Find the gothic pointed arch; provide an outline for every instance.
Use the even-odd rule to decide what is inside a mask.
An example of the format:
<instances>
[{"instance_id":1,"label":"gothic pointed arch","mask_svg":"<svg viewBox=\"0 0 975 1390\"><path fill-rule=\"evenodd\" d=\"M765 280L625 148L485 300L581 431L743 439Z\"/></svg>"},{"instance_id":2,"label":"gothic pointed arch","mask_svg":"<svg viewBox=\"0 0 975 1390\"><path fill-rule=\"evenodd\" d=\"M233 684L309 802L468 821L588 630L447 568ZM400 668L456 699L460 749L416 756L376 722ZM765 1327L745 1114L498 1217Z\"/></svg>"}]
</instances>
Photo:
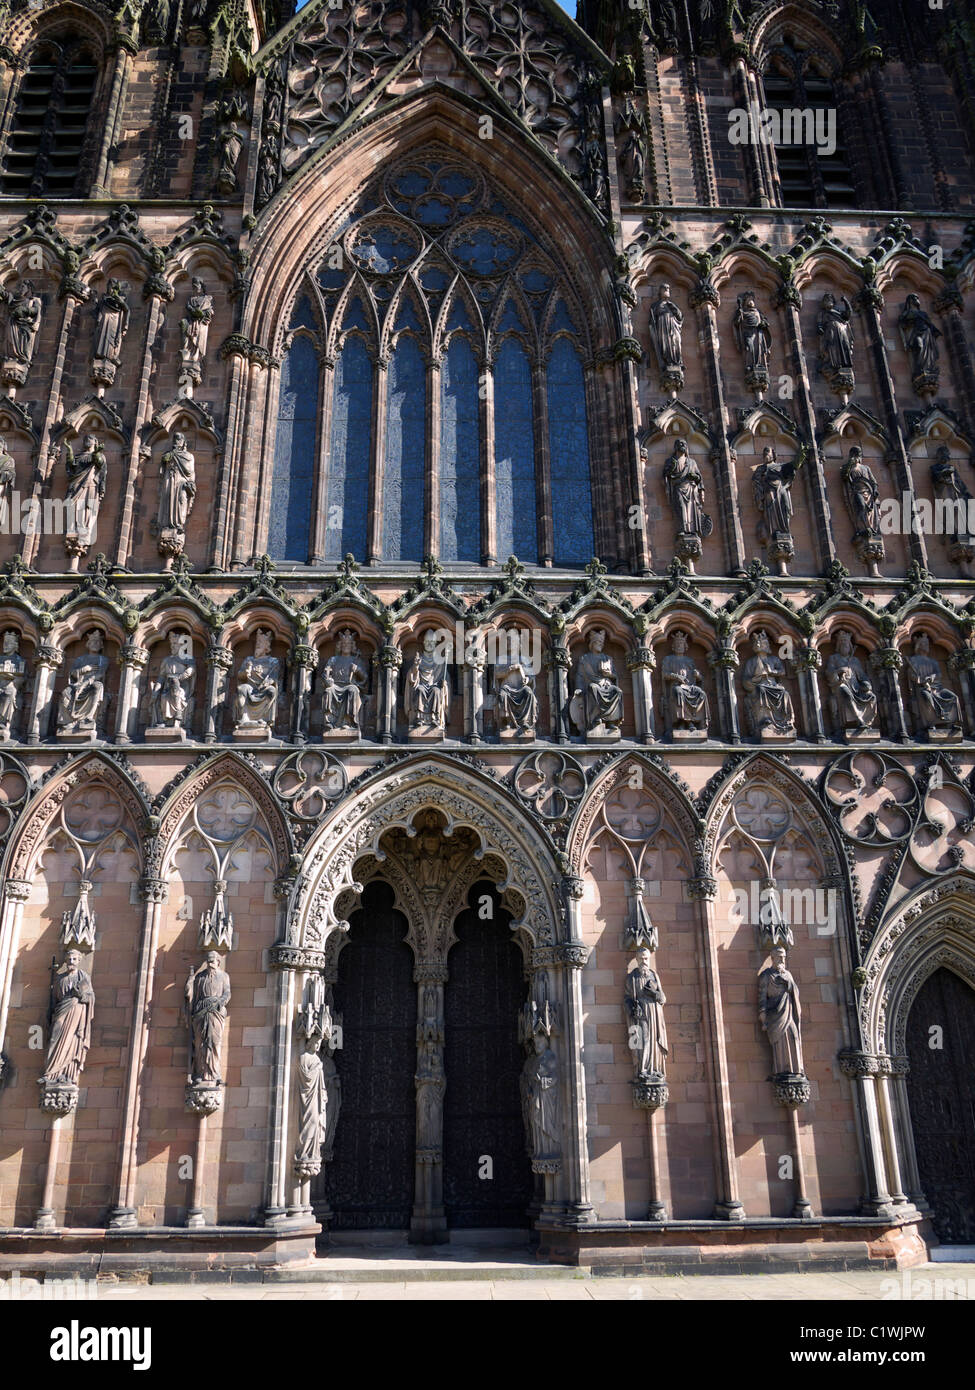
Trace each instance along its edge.
<instances>
[{"instance_id":1,"label":"gothic pointed arch","mask_svg":"<svg viewBox=\"0 0 975 1390\"><path fill-rule=\"evenodd\" d=\"M158 820L158 840L164 855L168 854L177 831L202 795L209 790L224 785L244 791L263 818L274 854L276 875L283 875L287 870L295 853L295 846L289 825L270 786L258 765L244 756L229 751L201 757L196 764L190 765L161 792L154 804L154 812Z\"/></svg>"}]
</instances>

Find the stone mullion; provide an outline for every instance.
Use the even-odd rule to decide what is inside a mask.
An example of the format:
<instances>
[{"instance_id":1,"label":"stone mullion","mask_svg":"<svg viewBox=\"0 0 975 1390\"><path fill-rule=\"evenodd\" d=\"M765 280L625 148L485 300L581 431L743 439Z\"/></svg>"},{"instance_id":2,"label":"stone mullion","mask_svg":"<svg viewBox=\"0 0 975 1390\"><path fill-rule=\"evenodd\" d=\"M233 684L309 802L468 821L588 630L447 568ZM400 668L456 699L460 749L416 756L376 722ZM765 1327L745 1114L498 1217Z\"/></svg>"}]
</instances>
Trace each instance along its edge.
<instances>
[{"instance_id":1,"label":"stone mullion","mask_svg":"<svg viewBox=\"0 0 975 1390\"><path fill-rule=\"evenodd\" d=\"M415 1187L410 1229L411 1239L424 1244L439 1243L448 1237L443 1199L443 1088L437 1099L437 1110L428 1144L420 1145L420 1132L422 1120L421 1086L432 1083L425 1081L420 1067L425 1044L431 1044L439 1057L439 1077L444 1077L444 989L448 974L445 961L418 962L413 973L417 986L417 1029L415 1078L416 1098ZM431 1027L425 1016L425 992L430 985L436 989L436 1017Z\"/></svg>"},{"instance_id":2,"label":"stone mullion","mask_svg":"<svg viewBox=\"0 0 975 1390\"><path fill-rule=\"evenodd\" d=\"M129 559L135 502L141 491L138 487L142 430L148 418L149 385L154 346L162 323L163 307L167 296L151 291L149 297L149 306L136 401L136 408L132 431L132 438L123 486L122 508L118 525L116 551L118 564L124 566Z\"/></svg>"},{"instance_id":3,"label":"stone mullion","mask_svg":"<svg viewBox=\"0 0 975 1390\"><path fill-rule=\"evenodd\" d=\"M747 175L751 184L755 202L762 207L783 206L777 171L768 155L766 146L760 142L753 144L750 140L741 145ZM751 110L753 102L761 112L766 106L764 92L754 74L752 74L743 58L739 57L735 60L734 69L740 106L749 112L749 126L751 122Z\"/></svg>"},{"instance_id":4,"label":"stone mullion","mask_svg":"<svg viewBox=\"0 0 975 1390\"><path fill-rule=\"evenodd\" d=\"M909 495L913 504L915 492L909 457L899 419L894 384L886 356L881 310L884 302L878 291L867 286L858 297L857 307L861 309L867 324L869 344L873 358L887 429L892 445L892 461L899 488ZM928 564L925 540L919 529L913 525L907 535L911 558L926 569Z\"/></svg>"},{"instance_id":5,"label":"stone mullion","mask_svg":"<svg viewBox=\"0 0 975 1390\"><path fill-rule=\"evenodd\" d=\"M76 308L84 301L88 290L76 281L71 285L62 285L65 300L45 416L41 432L32 487L32 513L37 514L41 504L41 495L52 477L58 450L52 452L50 445L51 434L63 412L62 389L67 345ZM26 564L32 565L40 544L41 530L37 527L23 537L22 556Z\"/></svg>"},{"instance_id":6,"label":"stone mullion","mask_svg":"<svg viewBox=\"0 0 975 1390\"><path fill-rule=\"evenodd\" d=\"M234 558L246 565L255 555L266 553L269 542L270 505L273 482L276 430L274 426L280 387L279 363L268 360L258 364L258 370L263 372L262 385L263 405L254 399L249 431L256 435L255 448L244 453L244 460L253 459L249 476L241 474L242 484L237 503L239 517Z\"/></svg>"},{"instance_id":7,"label":"stone mullion","mask_svg":"<svg viewBox=\"0 0 975 1390\"><path fill-rule=\"evenodd\" d=\"M836 558L832 532L825 471L817 442L816 417L802 343L802 332L799 314L800 303L799 294L790 284L782 288L779 296L787 327L787 338L795 388L794 397L798 412L801 433L805 436L809 452L805 467L814 523L819 563L824 572Z\"/></svg>"},{"instance_id":8,"label":"stone mullion","mask_svg":"<svg viewBox=\"0 0 975 1390\"><path fill-rule=\"evenodd\" d=\"M427 425L425 441L424 482L424 502L426 513L424 519L424 556L440 557L440 459L442 404L442 362L433 357L428 363L426 379L427 409Z\"/></svg>"},{"instance_id":9,"label":"stone mullion","mask_svg":"<svg viewBox=\"0 0 975 1390\"><path fill-rule=\"evenodd\" d=\"M377 359L374 363L372 405L372 439L369 495L369 513L367 555L367 562L372 565L383 558L383 484L385 469L385 444L388 382L388 363L383 359Z\"/></svg>"},{"instance_id":10,"label":"stone mullion","mask_svg":"<svg viewBox=\"0 0 975 1390\"><path fill-rule=\"evenodd\" d=\"M97 169L89 197L96 199L111 197L108 184L114 163L111 151L117 147L123 120L125 96L132 65L132 56L125 47L120 45L116 52L116 64L112 82L112 89L103 129L103 134Z\"/></svg>"},{"instance_id":11,"label":"stone mullion","mask_svg":"<svg viewBox=\"0 0 975 1390\"><path fill-rule=\"evenodd\" d=\"M494 362L486 359L481 365L479 377L479 431L481 538L481 557L483 565L494 566L500 562L496 502L497 485L495 435L495 395Z\"/></svg>"},{"instance_id":12,"label":"stone mullion","mask_svg":"<svg viewBox=\"0 0 975 1390\"><path fill-rule=\"evenodd\" d=\"M246 411L247 371L246 340L237 336L224 345L221 356L230 362L229 380L227 384L228 406L226 433L226 440L218 482L210 544L210 560L213 565L226 568L229 562L230 518L230 498L235 468L234 460L242 456L243 449L241 439Z\"/></svg>"},{"instance_id":13,"label":"stone mullion","mask_svg":"<svg viewBox=\"0 0 975 1390\"><path fill-rule=\"evenodd\" d=\"M118 700L114 741L118 744L131 744L138 730L134 727L139 704L138 672L144 671L149 657L148 649L127 641L120 650L119 659L122 671Z\"/></svg>"},{"instance_id":14,"label":"stone mullion","mask_svg":"<svg viewBox=\"0 0 975 1390\"><path fill-rule=\"evenodd\" d=\"M632 490L632 501L624 507L631 548L630 560L635 573L646 574L650 572L653 561L650 542L639 434L639 399L637 362L643 354L637 339L625 338L617 346L619 366L617 392L621 408L621 418L625 423L621 445ZM633 504L637 507L641 525L637 528L629 526L630 508Z\"/></svg>"},{"instance_id":15,"label":"stone mullion","mask_svg":"<svg viewBox=\"0 0 975 1390\"><path fill-rule=\"evenodd\" d=\"M702 945L700 960L702 1011L706 1046L710 1061L711 1104L713 1120L717 1197L715 1216L720 1219L741 1220L746 1214L740 1199L737 1163L735 1152L728 1062L716 938L715 903L718 885L712 877L702 876L689 881L690 895L701 904L699 915Z\"/></svg>"},{"instance_id":16,"label":"stone mullion","mask_svg":"<svg viewBox=\"0 0 975 1390\"><path fill-rule=\"evenodd\" d=\"M50 717L57 671L63 661L63 655L59 648L50 644L41 643L37 652L33 697L28 724L27 744L36 744L42 742L42 724L44 738L50 733Z\"/></svg>"},{"instance_id":17,"label":"stone mullion","mask_svg":"<svg viewBox=\"0 0 975 1390\"><path fill-rule=\"evenodd\" d=\"M878 1058L852 1048L840 1053L839 1059L842 1072L851 1080L861 1139L861 1155L863 1159L866 1191L861 1201L862 1214L891 1220L895 1212L888 1188L881 1130L874 1082L879 1070Z\"/></svg>"},{"instance_id":18,"label":"stone mullion","mask_svg":"<svg viewBox=\"0 0 975 1390\"><path fill-rule=\"evenodd\" d=\"M581 975L591 952L582 939L581 902L585 885L581 878L570 876L562 879L562 890L566 908L567 940L554 947L552 964L563 978L561 996L564 1002L563 1055L566 1070L564 1095L567 1103L568 1145L563 1157L561 1219L574 1226L589 1224L596 1219L591 1199L584 1055L583 1009Z\"/></svg>"},{"instance_id":19,"label":"stone mullion","mask_svg":"<svg viewBox=\"0 0 975 1390\"><path fill-rule=\"evenodd\" d=\"M540 360L532 364L532 397L536 470L536 490L538 525L538 558L541 565L552 567L554 555L554 526L552 506L551 461L545 363Z\"/></svg>"},{"instance_id":20,"label":"stone mullion","mask_svg":"<svg viewBox=\"0 0 975 1390\"><path fill-rule=\"evenodd\" d=\"M141 1077L148 1039L159 926L163 906L168 900L168 881L160 878L143 876L138 887L143 904L140 951L126 1068L122 1137L116 1204L108 1220L109 1228L130 1228L137 1226L136 1185L138 1170L137 1156L142 1095Z\"/></svg>"},{"instance_id":21,"label":"stone mullion","mask_svg":"<svg viewBox=\"0 0 975 1390\"><path fill-rule=\"evenodd\" d=\"M9 878L4 880L0 892L2 899L0 910L0 1083L6 1066L4 1049L14 966L18 945L24 906L30 895L32 885L30 881Z\"/></svg>"},{"instance_id":22,"label":"stone mullion","mask_svg":"<svg viewBox=\"0 0 975 1390\"><path fill-rule=\"evenodd\" d=\"M969 433L975 432L975 372L965 330L963 316L963 301L959 292L951 288L935 300L934 307L942 321L952 372L962 407L961 412Z\"/></svg>"},{"instance_id":23,"label":"stone mullion","mask_svg":"<svg viewBox=\"0 0 975 1390\"><path fill-rule=\"evenodd\" d=\"M318 565L325 563L328 537L328 498L330 459L330 442L334 392L335 363L333 359L322 357L321 362L319 421L317 444L316 492L316 506L313 512L310 563ZM340 531L344 530L344 515Z\"/></svg>"},{"instance_id":24,"label":"stone mullion","mask_svg":"<svg viewBox=\"0 0 975 1390\"><path fill-rule=\"evenodd\" d=\"M703 282L691 293L691 303L697 311L701 336L710 347L710 352L703 352L702 357L709 383L711 399L715 415L720 422L719 437L711 450L710 461L714 469L718 496L718 511L723 533L726 561L730 573L745 573L745 549L738 504L733 455L728 439L730 419L719 367L721 349L716 310L718 299L717 292Z\"/></svg>"}]
</instances>

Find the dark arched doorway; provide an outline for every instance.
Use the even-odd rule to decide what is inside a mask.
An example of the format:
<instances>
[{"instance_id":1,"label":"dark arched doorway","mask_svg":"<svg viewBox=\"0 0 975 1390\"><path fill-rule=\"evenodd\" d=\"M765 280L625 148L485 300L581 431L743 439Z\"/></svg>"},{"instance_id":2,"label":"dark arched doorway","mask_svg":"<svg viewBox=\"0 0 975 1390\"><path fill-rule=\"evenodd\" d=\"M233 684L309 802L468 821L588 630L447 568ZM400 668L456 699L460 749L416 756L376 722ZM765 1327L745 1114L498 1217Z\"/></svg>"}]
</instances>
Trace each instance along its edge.
<instances>
[{"instance_id":1,"label":"dark arched doorway","mask_svg":"<svg viewBox=\"0 0 975 1390\"><path fill-rule=\"evenodd\" d=\"M918 992L907 1022L907 1048L910 1064L907 1085L921 1186L933 1213L933 1225L942 1244L975 1245L975 1005L975 992L953 972L942 967L933 973Z\"/></svg>"},{"instance_id":2,"label":"dark arched doorway","mask_svg":"<svg viewBox=\"0 0 975 1390\"><path fill-rule=\"evenodd\" d=\"M334 1002L342 1023L342 1047L334 1054L343 1091L332 1162L323 1169L323 1185L332 1213L330 1224L332 1230L380 1229L405 1230L409 1227L414 1188L415 1126L416 987L413 980L413 953L405 941L407 919L393 907L394 894L387 884L376 882L365 887L361 908L351 915L349 937L339 956Z\"/></svg>"},{"instance_id":3,"label":"dark arched doorway","mask_svg":"<svg viewBox=\"0 0 975 1390\"><path fill-rule=\"evenodd\" d=\"M449 1228L517 1228L529 1226L528 1208L533 1196L533 1179L527 1154L520 1096L520 1078L524 1057L518 1041L518 1018L527 993L523 956L511 934L511 915L501 907L495 887L484 880L470 890L467 907L453 924L457 939L448 956L449 977L445 992L444 1203Z\"/></svg>"}]
</instances>

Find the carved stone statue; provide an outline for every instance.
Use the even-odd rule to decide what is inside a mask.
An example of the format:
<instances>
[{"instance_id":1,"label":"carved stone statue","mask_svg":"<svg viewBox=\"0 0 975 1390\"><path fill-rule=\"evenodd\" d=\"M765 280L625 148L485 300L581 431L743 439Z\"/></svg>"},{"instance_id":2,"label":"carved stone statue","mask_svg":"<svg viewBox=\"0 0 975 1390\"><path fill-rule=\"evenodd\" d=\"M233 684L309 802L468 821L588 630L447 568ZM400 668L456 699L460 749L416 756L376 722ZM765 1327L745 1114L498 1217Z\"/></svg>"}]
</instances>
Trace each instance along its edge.
<instances>
[{"instance_id":1,"label":"carved stone statue","mask_svg":"<svg viewBox=\"0 0 975 1390\"><path fill-rule=\"evenodd\" d=\"M41 323L42 301L35 292L33 282L25 278L17 292L0 290L0 301L6 309L4 329L2 376L3 383L14 387L26 383Z\"/></svg>"},{"instance_id":2,"label":"carved stone statue","mask_svg":"<svg viewBox=\"0 0 975 1390\"><path fill-rule=\"evenodd\" d=\"M16 630L9 628L3 635L0 659L0 740L6 741L10 740L19 709L27 676L27 663L19 654L19 636Z\"/></svg>"},{"instance_id":3,"label":"carved stone statue","mask_svg":"<svg viewBox=\"0 0 975 1390\"><path fill-rule=\"evenodd\" d=\"M638 1078L643 1080L662 1079L665 1075L668 1046L664 1014L666 999L658 977L652 968L650 950L642 949L637 954L637 966L627 974L625 1000L628 1028L628 1045L635 1058Z\"/></svg>"},{"instance_id":4,"label":"carved stone statue","mask_svg":"<svg viewBox=\"0 0 975 1390\"><path fill-rule=\"evenodd\" d=\"M521 1078L521 1093L529 1152L535 1171L545 1171L535 1165L554 1164L559 1160L561 1153L561 1133L558 1059L545 1032L536 1032L532 1039L533 1049L524 1066Z\"/></svg>"},{"instance_id":5,"label":"carved stone statue","mask_svg":"<svg viewBox=\"0 0 975 1390\"><path fill-rule=\"evenodd\" d=\"M824 674L830 693L830 703L834 721L848 741L876 740L880 735L876 726L877 712L877 697L860 661L855 655L855 646L852 633L842 628L837 634L835 651L827 660Z\"/></svg>"},{"instance_id":6,"label":"carved stone statue","mask_svg":"<svg viewBox=\"0 0 975 1390\"><path fill-rule=\"evenodd\" d=\"M81 966L81 952L69 949L62 964L54 974L51 983L48 1045L44 1073L40 1081L46 1085L56 1084L77 1086L90 1047L94 997L90 976Z\"/></svg>"},{"instance_id":7,"label":"carved stone statue","mask_svg":"<svg viewBox=\"0 0 975 1390\"><path fill-rule=\"evenodd\" d=\"M662 390L680 391L684 383L684 366L682 358L682 333L683 313L671 298L670 284L662 283L659 289L657 298L650 310L649 323L649 332L661 376Z\"/></svg>"},{"instance_id":8,"label":"carved stone statue","mask_svg":"<svg viewBox=\"0 0 975 1390\"><path fill-rule=\"evenodd\" d=\"M679 741L704 740L707 736L709 721L709 707L700 672L696 668L692 658L687 655L688 641L685 633L678 629L672 636L672 652L664 657L661 670L664 693L665 725L669 736Z\"/></svg>"},{"instance_id":9,"label":"carved stone statue","mask_svg":"<svg viewBox=\"0 0 975 1390\"><path fill-rule=\"evenodd\" d=\"M939 663L930 656L930 640L923 631L915 639L913 654L908 658L907 669L908 679L921 727L931 741L955 741L961 737L963 724L960 700L943 682Z\"/></svg>"},{"instance_id":10,"label":"carved stone statue","mask_svg":"<svg viewBox=\"0 0 975 1390\"><path fill-rule=\"evenodd\" d=\"M321 1054L322 1038L319 1033L306 1037L304 1049L296 1063L298 1095L298 1134L294 1157L296 1170L301 1178L314 1176L320 1169L322 1160L321 1151L327 1127L328 1096L323 1060Z\"/></svg>"},{"instance_id":11,"label":"carved stone statue","mask_svg":"<svg viewBox=\"0 0 975 1390\"><path fill-rule=\"evenodd\" d=\"M323 733L325 737L358 738L360 734L363 697L368 681L368 672L360 658L354 632L349 628L338 633L335 652L325 664L322 674L322 688Z\"/></svg>"},{"instance_id":12,"label":"carved stone statue","mask_svg":"<svg viewBox=\"0 0 975 1390\"><path fill-rule=\"evenodd\" d=\"M620 165L625 182L627 197L633 201L642 202L646 196L645 176L647 151L647 137L645 119L631 97L626 96L618 125Z\"/></svg>"},{"instance_id":13,"label":"carved stone statue","mask_svg":"<svg viewBox=\"0 0 975 1390\"><path fill-rule=\"evenodd\" d=\"M772 1052L774 1076L804 1076L800 1031L801 1009L797 983L786 967L787 951L778 946L771 952L772 964L759 974L759 1016L761 1025L767 1036Z\"/></svg>"},{"instance_id":14,"label":"carved stone statue","mask_svg":"<svg viewBox=\"0 0 975 1390\"><path fill-rule=\"evenodd\" d=\"M326 1108L321 1151L322 1161L326 1163L332 1161L334 1140L341 1107L341 1080L335 1063L330 1051L326 1049L320 1054L322 1062L323 1078L326 1094Z\"/></svg>"},{"instance_id":15,"label":"carved stone statue","mask_svg":"<svg viewBox=\"0 0 975 1390\"><path fill-rule=\"evenodd\" d=\"M117 369L121 362L123 341L129 327L130 312L126 296L128 284L112 278L98 304L94 347L92 355L91 378L96 387L104 388L114 383Z\"/></svg>"},{"instance_id":16,"label":"carved stone statue","mask_svg":"<svg viewBox=\"0 0 975 1390\"><path fill-rule=\"evenodd\" d=\"M855 383L853 364L854 333L853 328L853 309L847 297L842 295L839 306L832 292L828 291L823 295L817 321L817 330L820 340L820 370L829 384L843 396L848 396Z\"/></svg>"},{"instance_id":17,"label":"carved stone statue","mask_svg":"<svg viewBox=\"0 0 975 1390\"><path fill-rule=\"evenodd\" d=\"M763 450L763 461L753 474L753 492L756 506L762 516L761 536L770 559L777 561L782 574L786 573L786 563L794 554L794 543L791 531L793 508L791 489L804 460L804 449L791 461L777 461L775 447L767 444Z\"/></svg>"},{"instance_id":18,"label":"carved stone statue","mask_svg":"<svg viewBox=\"0 0 975 1390\"><path fill-rule=\"evenodd\" d=\"M941 336L941 332L921 307L919 296L915 292L907 296L898 321L903 345L910 357L913 387L921 398L936 394L939 384L940 372L937 339Z\"/></svg>"},{"instance_id":19,"label":"carved stone statue","mask_svg":"<svg viewBox=\"0 0 975 1390\"><path fill-rule=\"evenodd\" d=\"M409 738L442 738L449 714L450 694L447 666L447 660L436 653L437 635L435 630L429 629L423 634L422 649L414 657L406 677L404 703L409 725Z\"/></svg>"},{"instance_id":20,"label":"carved stone statue","mask_svg":"<svg viewBox=\"0 0 975 1390\"><path fill-rule=\"evenodd\" d=\"M201 383L206 352L209 327L214 315L214 300L206 291L202 281L195 277L191 282L192 293L187 300L183 317L180 321L180 333L181 341L180 354L181 362L179 380L183 395L192 397L192 387Z\"/></svg>"},{"instance_id":21,"label":"carved stone statue","mask_svg":"<svg viewBox=\"0 0 975 1390\"><path fill-rule=\"evenodd\" d=\"M429 1038L420 1043L418 1050L418 1064L415 1076L417 1106L416 1129L416 1146L419 1151L436 1151L440 1149L442 1140L442 1106L446 1085L440 1041Z\"/></svg>"},{"instance_id":22,"label":"carved stone statue","mask_svg":"<svg viewBox=\"0 0 975 1390\"><path fill-rule=\"evenodd\" d=\"M872 471L864 461L861 447L852 446L841 473L845 501L855 528L853 540L859 556L867 566L871 575L879 575L878 565L883 561L885 552L882 538L878 483Z\"/></svg>"},{"instance_id":23,"label":"carved stone statue","mask_svg":"<svg viewBox=\"0 0 975 1390\"><path fill-rule=\"evenodd\" d=\"M975 557L975 538L969 528L969 518L972 514L972 494L953 463L947 446L942 445L938 448L935 459L931 466L931 476L935 496L942 505L936 508L936 516L940 513L938 529L946 535L949 558L955 563L964 566L970 565Z\"/></svg>"},{"instance_id":24,"label":"carved stone statue","mask_svg":"<svg viewBox=\"0 0 975 1390\"><path fill-rule=\"evenodd\" d=\"M193 697L196 678L196 664L192 654L192 642L188 633L175 631L169 634L170 653L160 664L156 679L150 686L150 727L146 732L147 738L158 737L182 739L191 724L194 705Z\"/></svg>"},{"instance_id":25,"label":"carved stone statue","mask_svg":"<svg viewBox=\"0 0 975 1390\"><path fill-rule=\"evenodd\" d=\"M244 141L239 125L246 122L247 109L240 89L235 89L231 97L221 106L219 142L220 150L220 163L217 176L218 190L225 194L232 194L238 190L237 168Z\"/></svg>"},{"instance_id":26,"label":"carved stone statue","mask_svg":"<svg viewBox=\"0 0 975 1390\"><path fill-rule=\"evenodd\" d=\"M703 477L697 463L689 456L686 440L676 439L671 455L664 466L663 479L678 528L676 551L678 558L687 562L693 573L693 562L702 555L702 541L713 532L713 520L704 510L705 493Z\"/></svg>"},{"instance_id":27,"label":"carved stone statue","mask_svg":"<svg viewBox=\"0 0 975 1390\"><path fill-rule=\"evenodd\" d=\"M733 321L733 328L736 345L744 360L746 385L760 395L769 388L769 367L771 352L771 328L768 320L757 307L755 293L750 290L738 295L736 312Z\"/></svg>"},{"instance_id":28,"label":"carved stone statue","mask_svg":"<svg viewBox=\"0 0 975 1390\"><path fill-rule=\"evenodd\" d=\"M222 968L222 958L217 951L208 951L203 964L194 971L191 966L184 990L190 1033L190 1056L188 1080L191 1084L222 1085L220 1054L231 994L229 975Z\"/></svg>"},{"instance_id":29,"label":"carved stone statue","mask_svg":"<svg viewBox=\"0 0 975 1390\"><path fill-rule=\"evenodd\" d=\"M498 663L495 668L494 678L495 692L495 718L501 739L518 739L531 740L535 737L538 709L534 674L530 666L518 660L506 664Z\"/></svg>"},{"instance_id":30,"label":"carved stone statue","mask_svg":"<svg viewBox=\"0 0 975 1390\"><path fill-rule=\"evenodd\" d=\"M159 529L158 549L160 554L167 558L167 568L171 565L173 557L184 552L187 520L196 494L195 456L187 447L184 433L175 432L172 447L163 454L160 463L160 494L157 524Z\"/></svg>"},{"instance_id":31,"label":"carved stone statue","mask_svg":"<svg viewBox=\"0 0 975 1390\"><path fill-rule=\"evenodd\" d=\"M96 735L100 721L107 706L106 687L109 663L103 651L103 635L98 629L92 629L86 637L86 652L75 659L60 698L58 720L58 737L63 738L86 739Z\"/></svg>"},{"instance_id":32,"label":"carved stone statue","mask_svg":"<svg viewBox=\"0 0 975 1390\"><path fill-rule=\"evenodd\" d=\"M107 473L107 458L103 447L94 433L84 435L82 452L75 456L70 445L65 446L65 465L68 481L66 501L67 507L67 527L64 544L70 559L71 572L77 572L79 559L86 553L95 538L100 507L106 491Z\"/></svg>"},{"instance_id":33,"label":"carved stone statue","mask_svg":"<svg viewBox=\"0 0 975 1390\"><path fill-rule=\"evenodd\" d=\"M238 672L236 693L234 703L234 736L243 738L268 737L274 725L278 698L280 691L280 664L278 658L271 655L272 635L268 630L258 629L255 638L254 654L246 658Z\"/></svg>"},{"instance_id":34,"label":"carved stone statue","mask_svg":"<svg viewBox=\"0 0 975 1390\"><path fill-rule=\"evenodd\" d=\"M771 652L771 645L767 632L758 629L752 637L753 654L745 663L742 674L746 708L754 735L764 741L792 739L796 736L795 718L791 696L782 681L785 671L784 663Z\"/></svg>"},{"instance_id":35,"label":"carved stone statue","mask_svg":"<svg viewBox=\"0 0 975 1390\"><path fill-rule=\"evenodd\" d=\"M604 651L606 635L604 629L594 629L589 636L589 651L581 657L577 667L574 692L570 704L570 714L577 727L589 740L610 742L620 739L620 727L623 717L623 698L613 660Z\"/></svg>"},{"instance_id":36,"label":"carved stone statue","mask_svg":"<svg viewBox=\"0 0 975 1390\"><path fill-rule=\"evenodd\" d=\"M0 437L0 534L9 534L15 529L15 520L12 515L13 493L16 483L16 469L14 457L7 450L5 438Z\"/></svg>"}]
</instances>

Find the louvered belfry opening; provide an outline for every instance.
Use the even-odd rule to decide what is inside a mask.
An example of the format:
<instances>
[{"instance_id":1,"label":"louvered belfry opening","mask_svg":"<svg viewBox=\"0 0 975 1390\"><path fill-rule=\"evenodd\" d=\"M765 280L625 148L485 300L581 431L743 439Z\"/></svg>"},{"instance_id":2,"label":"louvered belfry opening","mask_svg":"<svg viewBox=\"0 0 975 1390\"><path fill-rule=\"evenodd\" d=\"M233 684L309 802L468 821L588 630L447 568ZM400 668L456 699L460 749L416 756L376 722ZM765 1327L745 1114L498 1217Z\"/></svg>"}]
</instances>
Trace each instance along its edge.
<instances>
[{"instance_id":1,"label":"louvered belfry opening","mask_svg":"<svg viewBox=\"0 0 975 1390\"><path fill-rule=\"evenodd\" d=\"M785 111L834 112L835 149L830 153L811 144L776 140L775 153L783 207L853 208L858 206L858 194L850 167L849 157L843 138L837 95L832 82L810 63L806 54L798 50L787 37L773 55L773 60L763 78L766 107L778 113L781 121Z\"/></svg>"},{"instance_id":2,"label":"louvered belfry opening","mask_svg":"<svg viewBox=\"0 0 975 1390\"><path fill-rule=\"evenodd\" d=\"M5 142L2 175L2 193L7 196L79 196L83 191L82 155L99 71L90 43L77 37L66 37L58 42L47 40L35 50L19 90L14 117Z\"/></svg>"}]
</instances>

